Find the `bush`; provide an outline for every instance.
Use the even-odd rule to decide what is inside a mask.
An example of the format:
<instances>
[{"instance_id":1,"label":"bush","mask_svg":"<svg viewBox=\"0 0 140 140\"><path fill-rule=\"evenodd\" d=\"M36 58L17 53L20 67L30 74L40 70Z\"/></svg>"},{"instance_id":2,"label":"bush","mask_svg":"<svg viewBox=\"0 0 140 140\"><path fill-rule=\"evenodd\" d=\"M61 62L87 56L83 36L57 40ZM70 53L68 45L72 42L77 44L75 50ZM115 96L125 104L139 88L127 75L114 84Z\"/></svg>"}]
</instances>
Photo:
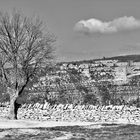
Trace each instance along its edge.
<instances>
[{"instance_id":1,"label":"bush","mask_svg":"<svg viewBox=\"0 0 140 140\"><path fill-rule=\"evenodd\" d=\"M84 96L84 104L87 104L96 105L98 101L95 95L93 94L88 94Z\"/></svg>"},{"instance_id":2,"label":"bush","mask_svg":"<svg viewBox=\"0 0 140 140\"><path fill-rule=\"evenodd\" d=\"M10 97L8 93L0 93L0 101L1 103L8 102L10 101Z\"/></svg>"}]
</instances>

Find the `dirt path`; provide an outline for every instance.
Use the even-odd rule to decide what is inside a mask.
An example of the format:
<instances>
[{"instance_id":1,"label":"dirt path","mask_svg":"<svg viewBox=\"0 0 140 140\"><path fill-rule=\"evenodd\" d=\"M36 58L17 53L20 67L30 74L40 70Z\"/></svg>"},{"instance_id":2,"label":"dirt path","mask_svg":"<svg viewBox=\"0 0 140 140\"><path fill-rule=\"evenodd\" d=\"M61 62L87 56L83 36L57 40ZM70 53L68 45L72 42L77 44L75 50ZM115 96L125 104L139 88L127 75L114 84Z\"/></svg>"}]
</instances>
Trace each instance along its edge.
<instances>
[{"instance_id":1,"label":"dirt path","mask_svg":"<svg viewBox=\"0 0 140 140\"><path fill-rule=\"evenodd\" d=\"M10 128L40 128L38 127L46 128L50 127L63 126L83 126L92 125L95 123L89 122L63 122L47 121L38 121L22 120L0 120L0 127L1 129Z\"/></svg>"},{"instance_id":2,"label":"dirt path","mask_svg":"<svg viewBox=\"0 0 140 140\"><path fill-rule=\"evenodd\" d=\"M135 122L131 123L126 121L127 122L123 121L113 122L108 123L110 122L77 122L79 121L75 122L64 122L58 121L60 122L52 121L40 121L24 120L8 120L4 119L6 120L0 120L0 127L1 129L12 128L46 128L50 127L63 126L91 126L89 125L95 126L95 128L102 126L102 124L113 124L111 123L120 124L133 124L140 125L140 122L134 123Z\"/></svg>"}]
</instances>

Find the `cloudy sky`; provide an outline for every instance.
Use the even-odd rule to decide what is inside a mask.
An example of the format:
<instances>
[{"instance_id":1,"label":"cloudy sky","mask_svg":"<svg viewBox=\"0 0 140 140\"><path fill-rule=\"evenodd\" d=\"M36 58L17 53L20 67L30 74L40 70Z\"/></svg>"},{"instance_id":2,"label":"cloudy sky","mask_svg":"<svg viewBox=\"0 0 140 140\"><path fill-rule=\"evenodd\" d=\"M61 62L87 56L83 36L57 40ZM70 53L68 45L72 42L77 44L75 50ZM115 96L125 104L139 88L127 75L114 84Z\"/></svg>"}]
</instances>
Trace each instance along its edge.
<instances>
[{"instance_id":1,"label":"cloudy sky","mask_svg":"<svg viewBox=\"0 0 140 140\"><path fill-rule=\"evenodd\" d=\"M13 8L21 9L25 15L39 15L46 23L50 31L57 36L57 59L60 61L65 61L78 60L98 58L113 56L117 55L134 54L140 54L140 0L0 0L0 9L9 11Z\"/></svg>"}]
</instances>

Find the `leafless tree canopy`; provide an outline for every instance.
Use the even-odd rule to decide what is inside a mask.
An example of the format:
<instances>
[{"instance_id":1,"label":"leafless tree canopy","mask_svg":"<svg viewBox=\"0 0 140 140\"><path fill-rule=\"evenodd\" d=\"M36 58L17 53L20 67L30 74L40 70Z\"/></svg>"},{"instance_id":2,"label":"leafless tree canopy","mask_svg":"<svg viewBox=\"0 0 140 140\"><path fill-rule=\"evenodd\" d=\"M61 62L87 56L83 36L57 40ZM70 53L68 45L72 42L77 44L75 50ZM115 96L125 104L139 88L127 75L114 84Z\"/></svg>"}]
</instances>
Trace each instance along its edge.
<instances>
[{"instance_id":1,"label":"leafless tree canopy","mask_svg":"<svg viewBox=\"0 0 140 140\"><path fill-rule=\"evenodd\" d=\"M22 15L20 11L15 11L11 13L13 14L5 13L0 12L0 75L2 83L5 83L7 87L14 90L14 92L18 90L17 94L20 94L26 86L31 79L32 78L39 72L42 67L46 67L47 66L49 61L53 58L53 48L52 46L55 41L55 37L46 30L44 25L42 21L38 18L29 18Z\"/></svg>"}]
</instances>

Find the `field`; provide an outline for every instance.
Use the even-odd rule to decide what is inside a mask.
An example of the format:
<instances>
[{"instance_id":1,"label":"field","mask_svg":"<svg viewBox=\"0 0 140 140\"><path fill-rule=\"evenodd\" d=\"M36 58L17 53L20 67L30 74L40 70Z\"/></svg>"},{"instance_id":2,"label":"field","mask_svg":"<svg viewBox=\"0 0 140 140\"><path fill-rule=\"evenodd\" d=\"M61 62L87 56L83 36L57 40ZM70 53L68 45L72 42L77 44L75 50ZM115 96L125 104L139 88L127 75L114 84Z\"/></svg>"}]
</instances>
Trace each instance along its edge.
<instances>
[{"instance_id":1,"label":"field","mask_svg":"<svg viewBox=\"0 0 140 140\"><path fill-rule=\"evenodd\" d=\"M102 124L97 125L93 124L95 125L75 126L60 126L44 128L16 128L0 129L0 140L139 140L140 138L140 126L136 125L128 124L127 125L123 124Z\"/></svg>"}]
</instances>

